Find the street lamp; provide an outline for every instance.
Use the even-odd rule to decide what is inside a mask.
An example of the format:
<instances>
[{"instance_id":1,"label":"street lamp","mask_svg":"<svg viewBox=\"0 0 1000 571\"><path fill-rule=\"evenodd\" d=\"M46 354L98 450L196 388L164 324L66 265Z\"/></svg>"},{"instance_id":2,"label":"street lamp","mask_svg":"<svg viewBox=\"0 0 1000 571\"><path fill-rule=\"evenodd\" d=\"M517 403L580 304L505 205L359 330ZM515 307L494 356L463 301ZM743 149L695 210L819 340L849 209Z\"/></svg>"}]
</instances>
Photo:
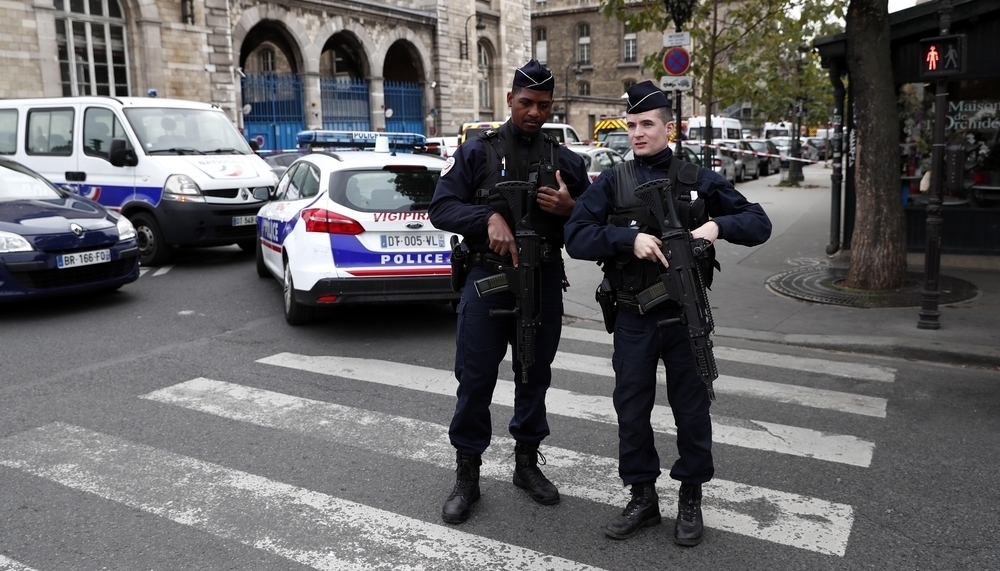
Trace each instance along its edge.
<instances>
[{"instance_id":1,"label":"street lamp","mask_svg":"<svg viewBox=\"0 0 1000 571\"><path fill-rule=\"evenodd\" d=\"M795 130L793 134L791 152L790 179L795 182L804 181L804 176L802 172L802 164L800 160L802 158L801 139L801 131L802 121L806 114L804 104L805 98L801 95L802 85L803 61L804 54L809 51L810 47L800 45L797 49L796 72L796 93L795 102L793 106L794 118L793 123Z\"/></svg>"},{"instance_id":2,"label":"street lamp","mask_svg":"<svg viewBox=\"0 0 1000 571\"><path fill-rule=\"evenodd\" d=\"M468 26L471 19L477 15L473 14L466 18L464 27L465 33L465 38L464 42L460 41L460 59L469 59L469 31ZM478 21L475 27L477 31L482 31L486 29L486 25L483 23Z\"/></svg>"},{"instance_id":3,"label":"street lamp","mask_svg":"<svg viewBox=\"0 0 1000 571\"><path fill-rule=\"evenodd\" d=\"M563 122L569 123L570 92L569 91L568 83L569 71L572 66L575 66L574 74L578 82L582 75L582 71L580 62L578 61L570 61L566 66L564 70L564 92L565 98L564 113L565 117Z\"/></svg>"}]
</instances>

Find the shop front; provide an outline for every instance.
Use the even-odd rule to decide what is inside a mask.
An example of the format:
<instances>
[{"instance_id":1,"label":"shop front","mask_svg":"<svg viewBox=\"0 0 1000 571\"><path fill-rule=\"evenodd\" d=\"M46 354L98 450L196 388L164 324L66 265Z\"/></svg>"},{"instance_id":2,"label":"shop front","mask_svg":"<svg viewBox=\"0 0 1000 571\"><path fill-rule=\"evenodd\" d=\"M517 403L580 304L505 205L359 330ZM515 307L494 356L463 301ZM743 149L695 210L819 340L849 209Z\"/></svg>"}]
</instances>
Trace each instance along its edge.
<instances>
[{"instance_id":1,"label":"shop front","mask_svg":"<svg viewBox=\"0 0 1000 571\"><path fill-rule=\"evenodd\" d=\"M926 40L939 35L939 2L927 2L890 15L891 48L894 82L897 90L900 133L899 158L900 188L906 219L908 252L923 252L926 246L926 225L933 143L937 78L928 76L926 65L948 66L956 72L947 77L947 106L944 113L945 146L943 171L941 253L963 255L1000 255L1000 3L975 0L953 0L949 35L962 38L954 51L945 42L940 52ZM829 69L836 99L835 128L841 131L843 161L835 161L834 192L835 202L843 180L843 249L849 249L854 217L854 152L852 129L850 78L846 77L846 33L819 39L815 42L824 67ZM831 235L835 233L835 222L831 223ZM831 246L838 240L832 235Z\"/></svg>"}]
</instances>

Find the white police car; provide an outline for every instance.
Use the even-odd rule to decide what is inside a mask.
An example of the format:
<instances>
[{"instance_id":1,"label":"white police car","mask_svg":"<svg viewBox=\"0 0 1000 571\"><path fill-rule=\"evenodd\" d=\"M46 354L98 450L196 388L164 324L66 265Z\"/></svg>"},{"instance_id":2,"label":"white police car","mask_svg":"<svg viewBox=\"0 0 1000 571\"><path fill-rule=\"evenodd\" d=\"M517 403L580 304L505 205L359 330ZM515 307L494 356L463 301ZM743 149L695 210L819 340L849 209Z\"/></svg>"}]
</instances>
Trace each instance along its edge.
<instances>
[{"instance_id":1,"label":"white police car","mask_svg":"<svg viewBox=\"0 0 1000 571\"><path fill-rule=\"evenodd\" d=\"M292 326L311 321L316 307L355 303L429 301L454 302L460 298L450 285L450 233L434 229L427 212L444 160L432 155L390 151L390 138L395 146L403 138L392 134L312 131L299 133L300 145L315 151L300 158L283 174L269 201L257 214L256 272L262 277L274 276L283 283L285 319ZM407 149L420 148L424 141L421 135L407 135ZM267 188L254 191L258 198L265 197ZM367 147L375 147L375 151L345 150ZM314 152L323 145L327 152Z\"/></svg>"}]
</instances>

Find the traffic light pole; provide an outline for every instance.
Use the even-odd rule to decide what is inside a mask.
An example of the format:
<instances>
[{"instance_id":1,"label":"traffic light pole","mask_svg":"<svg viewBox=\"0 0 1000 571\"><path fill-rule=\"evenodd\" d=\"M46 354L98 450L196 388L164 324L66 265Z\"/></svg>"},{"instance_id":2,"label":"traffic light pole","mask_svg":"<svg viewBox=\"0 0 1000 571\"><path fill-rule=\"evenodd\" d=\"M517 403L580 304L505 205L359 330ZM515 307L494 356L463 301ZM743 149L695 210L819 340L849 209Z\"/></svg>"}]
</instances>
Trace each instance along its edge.
<instances>
[{"instance_id":1,"label":"traffic light pole","mask_svg":"<svg viewBox=\"0 0 1000 571\"><path fill-rule=\"evenodd\" d=\"M922 329L939 329L939 303L940 247L943 222L942 213L942 193L944 177L945 117L948 97L947 88L947 79L938 79L936 87L934 126L931 171L931 185L927 209L926 227L926 240L924 270L924 282L921 294L921 306L917 328ZM952 6L951 0L941 0L939 8L940 36L948 35Z\"/></svg>"}]
</instances>

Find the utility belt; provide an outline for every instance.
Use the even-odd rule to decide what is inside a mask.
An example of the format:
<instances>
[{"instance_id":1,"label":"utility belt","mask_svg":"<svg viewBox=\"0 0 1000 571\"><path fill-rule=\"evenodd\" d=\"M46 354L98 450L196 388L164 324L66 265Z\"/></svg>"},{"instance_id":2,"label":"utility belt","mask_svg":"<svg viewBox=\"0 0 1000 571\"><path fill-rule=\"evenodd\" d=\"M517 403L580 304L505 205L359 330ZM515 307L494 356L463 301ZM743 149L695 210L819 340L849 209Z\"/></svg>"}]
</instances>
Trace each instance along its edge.
<instances>
[{"instance_id":1,"label":"utility belt","mask_svg":"<svg viewBox=\"0 0 1000 571\"><path fill-rule=\"evenodd\" d=\"M670 300L662 281L634 295L622 292L615 292L615 301L618 308L634 314L643 315L653 312L662 303Z\"/></svg>"},{"instance_id":2,"label":"utility belt","mask_svg":"<svg viewBox=\"0 0 1000 571\"><path fill-rule=\"evenodd\" d=\"M492 252L485 253L471 252L468 259L470 267L480 267L491 271L498 272L502 271L503 266L511 266L513 260L508 256L501 256ZM561 248L551 244L542 244L540 251L541 266L545 267L559 264L562 262L561 253Z\"/></svg>"}]
</instances>

